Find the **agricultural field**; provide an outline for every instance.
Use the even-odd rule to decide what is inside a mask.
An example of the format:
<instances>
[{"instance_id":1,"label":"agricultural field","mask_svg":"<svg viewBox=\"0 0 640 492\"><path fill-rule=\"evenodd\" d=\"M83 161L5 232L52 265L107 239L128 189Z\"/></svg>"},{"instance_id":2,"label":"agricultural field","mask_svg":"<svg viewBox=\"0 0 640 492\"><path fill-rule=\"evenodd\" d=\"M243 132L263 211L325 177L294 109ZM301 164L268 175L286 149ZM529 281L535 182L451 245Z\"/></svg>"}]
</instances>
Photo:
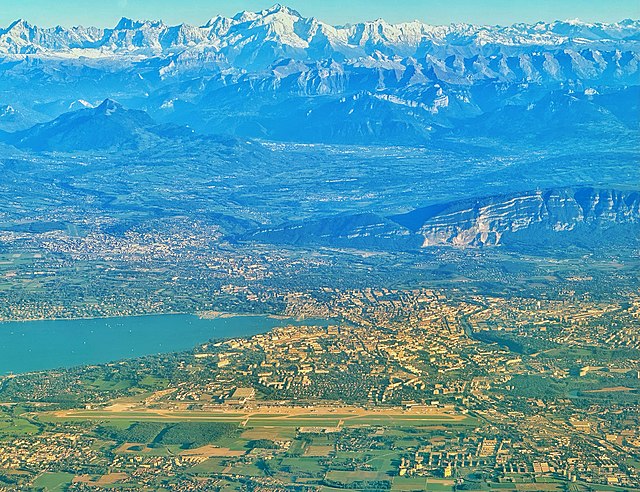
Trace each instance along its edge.
<instances>
[{"instance_id":1,"label":"agricultural field","mask_svg":"<svg viewBox=\"0 0 640 492\"><path fill-rule=\"evenodd\" d=\"M98 464L110 455L119 465L119 473L111 473L108 468L98 465L77 474L70 474L63 471L42 474L34 478L33 486L45 490L66 490L69 484L111 487L117 486L138 487L138 483L132 477L144 470L160 467L163 473L172 470L184 478L196 480L231 480L228 488L277 475L292 484L311 485L329 490L340 489L373 490L379 488L396 490L412 490L409 485L418 483L411 479L401 480L396 484L399 463L411 448L416 450L434 436L448 435L452 436L477 424L475 418L450 412L412 413L402 409L370 410L354 407L317 409L264 407L253 410L217 411L177 411L137 408L123 409L123 402L112 406L113 410L29 411L18 417L25 430L33 428L43 438L52 428L65 429L70 433L82 432Z\"/></svg>"},{"instance_id":2,"label":"agricultural field","mask_svg":"<svg viewBox=\"0 0 640 492\"><path fill-rule=\"evenodd\" d=\"M61 492L65 491L74 478L73 474L62 472L45 472L37 477L33 485L36 490L44 489L47 492Z\"/></svg>"}]
</instances>

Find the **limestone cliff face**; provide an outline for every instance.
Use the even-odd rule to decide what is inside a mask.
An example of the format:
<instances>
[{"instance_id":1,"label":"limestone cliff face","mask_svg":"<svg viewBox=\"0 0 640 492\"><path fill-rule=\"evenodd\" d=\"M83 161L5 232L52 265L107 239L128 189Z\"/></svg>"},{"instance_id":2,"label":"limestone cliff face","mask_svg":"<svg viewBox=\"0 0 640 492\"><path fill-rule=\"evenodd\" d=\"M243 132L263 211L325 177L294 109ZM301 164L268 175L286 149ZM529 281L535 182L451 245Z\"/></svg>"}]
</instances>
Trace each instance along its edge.
<instances>
[{"instance_id":1,"label":"limestone cliff face","mask_svg":"<svg viewBox=\"0 0 640 492\"><path fill-rule=\"evenodd\" d=\"M605 226L617 224L640 223L640 193L588 188L538 191L512 196L493 197L479 200L452 203L435 212L433 207L414 211L397 221L403 223L409 215L414 230L423 237L423 247L448 245L459 246L499 245L505 235L525 230L532 227L555 231L570 231L581 225Z\"/></svg>"},{"instance_id":2,"label":"limestone cliff face","mask_svg":"<svg viewBox=\"0 0 640 492\"><path fill-rule=\"evenodd\" d=\"M416 209L408 213L386 217L371 213L350 214L293 222L249 232L239 239L281 244L311 245L386 250L412 250L437 246L469 247L529 245L549 245L562 248L561 244L570 244L611 245L616 238L625 241L635 238L640 242L640 192L582 187L578 188L535 191L450 202Z\"/></svg>"}]
</instances>

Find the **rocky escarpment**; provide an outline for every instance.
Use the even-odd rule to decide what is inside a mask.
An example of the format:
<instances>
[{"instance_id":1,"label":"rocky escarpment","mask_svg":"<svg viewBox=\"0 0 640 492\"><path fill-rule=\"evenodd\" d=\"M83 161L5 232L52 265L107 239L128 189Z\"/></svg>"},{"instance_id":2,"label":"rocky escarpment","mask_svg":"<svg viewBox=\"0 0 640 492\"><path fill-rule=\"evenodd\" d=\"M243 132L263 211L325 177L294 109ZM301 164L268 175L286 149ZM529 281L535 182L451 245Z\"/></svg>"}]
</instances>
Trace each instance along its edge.
<instances>
[{"instance_id":1,"label":"rocky escarpment","mask_svg":"<svg viewBox=\"0 0 640 492\"><path fill-rule=\"evenodd\" d=\"M586 227L591 228L610 227L617 224L640 224L640 193L604 189L581 188L536 191L509 196L490 197L422 208L390 218L423 238L422 247L451 245L459 247L501 245L509 235L531 231L570 231Z\"/></svg>"},{"instance_id":2,"label":"rocky escarpment","mask_svg":"<svg viewBox=\"0 0 640 492\"><path fill-rule=\"evenodd\" d=\"M410 250L440 246L467 247L485 247L514 244L547 245L574 244L577 240L589 247L612 244L613 236L640 240L640 192L582 187L580 188L543 190L457 201L420 208L404 214L385 217L371 213L345 215L293 222L251 232L240 239L281 244L343 247L386 250Z\"/></svg>"}]
</instances>

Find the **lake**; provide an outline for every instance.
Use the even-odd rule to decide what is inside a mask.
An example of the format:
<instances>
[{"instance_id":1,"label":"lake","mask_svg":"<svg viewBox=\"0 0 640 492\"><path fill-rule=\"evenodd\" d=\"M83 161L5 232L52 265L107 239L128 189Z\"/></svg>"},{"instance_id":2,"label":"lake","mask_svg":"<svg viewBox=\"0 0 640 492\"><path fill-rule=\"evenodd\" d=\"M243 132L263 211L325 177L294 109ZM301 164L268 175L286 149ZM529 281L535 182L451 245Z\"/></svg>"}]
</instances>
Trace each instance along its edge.
<instances>
[{"instance_id":1,"label":"lake","mask_svg":"<svg viewBox=\"0 0 640 492\"><path fill-rule=\"evenodd\" d=\"M48 369L72 367L78 365L102 363L146 355L187 350L210 339L245 337L266 332L276 327L294 324L321 325L328 324L319 320L303 320L281 319L264 316L238 316L203 319L193 315L167 314L144 316L92 319L44 320L17 322L0 322L0 374L21 373Z\"/></svg>"}]
</instances>

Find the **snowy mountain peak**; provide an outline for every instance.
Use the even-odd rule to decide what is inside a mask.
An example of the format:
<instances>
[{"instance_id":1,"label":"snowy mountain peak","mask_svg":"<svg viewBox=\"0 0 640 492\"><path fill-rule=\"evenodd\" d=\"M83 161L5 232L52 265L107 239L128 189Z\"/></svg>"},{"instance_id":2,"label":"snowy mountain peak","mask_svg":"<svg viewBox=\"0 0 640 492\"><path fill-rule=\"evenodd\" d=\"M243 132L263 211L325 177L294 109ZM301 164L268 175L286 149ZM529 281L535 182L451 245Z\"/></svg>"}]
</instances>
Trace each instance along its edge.
<instances>
[{"instance_id":1,"label":"snowy mountain peak","mask_svg":"<svg viewBox=\"0 0 640 492\"><path fill-rule=\"evenodd\" d=\"M241 23L250 22L256 20L259 16L259 14L251 11L241 11L236 14L236 15L232 17L232 20L236 23Z\"/></svg>"},{"instance_id":2,"label":"snowy mountain peak","mask_svg":"<svg viewBox=\"0 0 640 492\"><path fill-rule=\"evenodd\" d=\"M137 22L132 19L124 17L122 17L114 29L117 30L130 30L138 28L142 26L143 25L141 22Z\"/></svg>"},{"instance_id":3,"label":"snowy mountain peak","mask_svg":"<svg viewBox=\"0 0 640 492\"><path fill-rule=\"evenodd\" d=\"M32 26L25 20L21 18L15 21L9 25L5 32L16 30L33 29L33 26Z\"/></svg>"},{"instance_id":4,"label":"snowy mountain peak","mask_svg":"<svg viewBox=\"0 0 640 492\"><path fill-rule=\"evenodd\" d=\"M97 114L103 114L108 116L118 111L124 110L123 106L117 102L111 99L107 98L97 107L96 106L95 110Z\"/></svg>"},{"instance_id":5,"label":"snowy mountain peak","mask_svg":"<svg viewBox=\"0 0 640 492\"><path fill-rule=\"evenodd\" d=\"M32 34L37 28L29 23L23 19L19 19L10 24L8 28L4 31L0 30L0 33L3 33L7 36L14 38L18 37L24 41L30 41Z\"/></svg>"},{"instance_id":6,"label":"snowy mountain peak","mask_svg":"<svg viewBox=\"0 0 640 492\"><path fill-rule=\"evenodd\" d=\"M138 21L128 18L122 17L114 29L117 31L122 30L136 30L147 27L152 27L157 28L165 26L162 21Z\"/></svg>"},{"instance_id":7,"label":"snowy mountain peak","mask_svg":"<svg viewBox=\"0 0 640 492\"><path fill-rule=\"evenodd\" d=\"M639 25L638 24L638 22L639 21L628 18L626 18L619 22L618 25L622 27L631 27Z\"/></svg>"},{"instance_id":8,"label":"snowy mountain peak","mask_svg":"<svg viewBox=\"0 0 640 492\"><path fill-rule=\"evenodd\" d=\"M218 15L210 19L207 23L202 26L203 29L209 29L214 28L219 25L223 23L229 24L232 21L229 18Z\"/></svg>"},{"instance_id":9,"label":"snowy mountain peak","mask_svg":"<svg viewBox=\"0 0 640 492\"><path fill-rule=\"evenodd\" d=\"M260 12L259 14L264 17L271 15L281 14L299 18L303 18L301 14L295 10L281 4L277 3L271 7Z\"/></svg>"}]
</instances>

